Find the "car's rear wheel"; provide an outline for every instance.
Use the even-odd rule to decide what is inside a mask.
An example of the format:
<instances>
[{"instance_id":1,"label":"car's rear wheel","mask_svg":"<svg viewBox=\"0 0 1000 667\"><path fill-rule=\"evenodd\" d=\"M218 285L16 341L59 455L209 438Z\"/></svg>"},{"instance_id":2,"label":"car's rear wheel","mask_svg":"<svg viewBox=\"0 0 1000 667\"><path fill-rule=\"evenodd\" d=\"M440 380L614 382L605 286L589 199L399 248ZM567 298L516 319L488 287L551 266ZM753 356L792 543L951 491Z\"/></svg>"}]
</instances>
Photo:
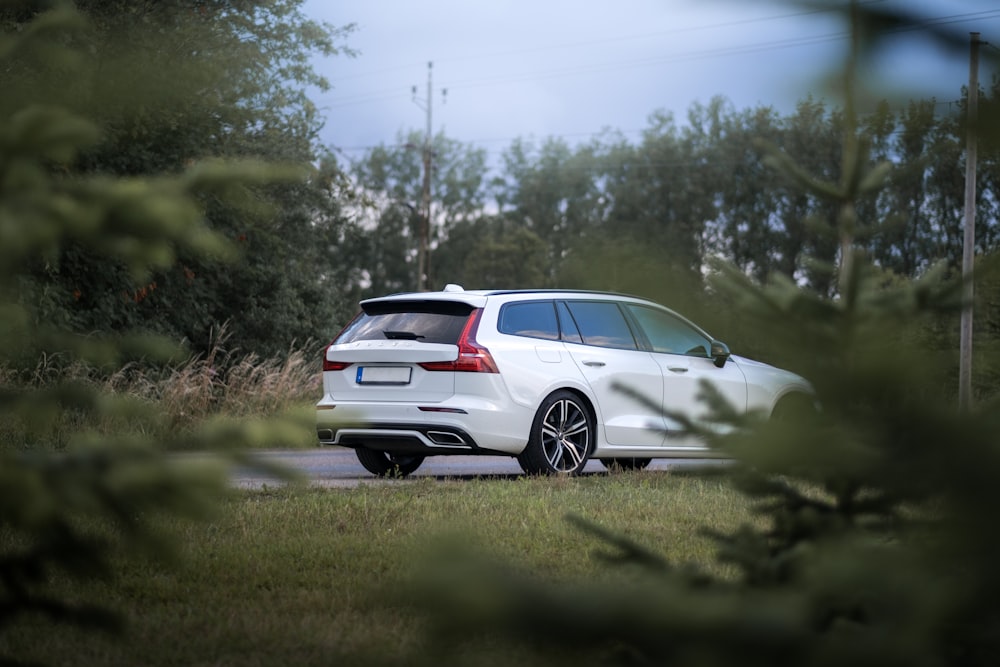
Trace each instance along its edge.
<instances>
[{"instance_id":1,"label":"car's rear wheel","mask_svg":"<svg viewBox=\"0 0 1000 667\"><path fill-rule=\"evenodd\" d=\"M518 457L518 463L527 474L550 474L577 475L584 467L591 451L594 435L594 421L588 408L579 397L569 391L561 390L553 393L543 401L534 419L526 448Z\"/></svg>"},{"instance_id":2,"label":"car's rear wheel","mask_svg":"<svg viewBox=\"0 0 1000 667\"><path fill-rule=\"evenodd\" d=\"M642 470L651 464L651 458L628 457L622 457L624 458L600 459L601 463L610 471L617 471Z\"/></svg>"},{"instance_id":3,"label":"car's rear wheel","mask_svg":"<svg viewBox=\"0 0 1000 667\"><path fill-rule=\"evenodd\" d=\"M366 470L380 477L403 477L412 473L421 465L425 457L422 455L396 454L359 447L355 451L359 461Z\"/></svg>"}]
</instances>

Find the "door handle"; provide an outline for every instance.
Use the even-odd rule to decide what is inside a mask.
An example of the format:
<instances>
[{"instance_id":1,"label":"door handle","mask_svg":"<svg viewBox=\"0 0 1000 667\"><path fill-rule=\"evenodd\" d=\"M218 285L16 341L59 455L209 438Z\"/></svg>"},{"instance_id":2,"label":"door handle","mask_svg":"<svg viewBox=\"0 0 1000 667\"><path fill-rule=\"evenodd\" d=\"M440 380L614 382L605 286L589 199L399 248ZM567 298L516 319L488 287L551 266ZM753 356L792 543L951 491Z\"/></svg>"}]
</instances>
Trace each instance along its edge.
<instances>
[{"instance_id":1,"label":"door handle","mask_svg":"<svg viewBox=\"0 0 1000 667\"><path fill-rule=\"evenodd\" d=\"M675 373L685 373L690 369L687 367L668 367L668 370Z\"/></svg>"},{"instance_id":2,"label":"door handle","mask_svg":"<svg viewBox=\"0 0 1000 667\"><path fill-rule=\"evenodd\" d=\"M583 361L582 363L587 366L594 367L601 367L605 366L605 362L599 361Z\"/></svg>"}]
</instances>

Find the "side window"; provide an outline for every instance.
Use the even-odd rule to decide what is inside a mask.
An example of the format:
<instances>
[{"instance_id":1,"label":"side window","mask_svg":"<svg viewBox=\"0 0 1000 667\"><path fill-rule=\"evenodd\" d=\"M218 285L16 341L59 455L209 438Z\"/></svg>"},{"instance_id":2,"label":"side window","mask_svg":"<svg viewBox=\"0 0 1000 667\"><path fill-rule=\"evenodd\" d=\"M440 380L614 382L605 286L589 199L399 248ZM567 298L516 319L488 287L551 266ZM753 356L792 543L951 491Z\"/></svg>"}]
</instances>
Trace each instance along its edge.
<instances>
[{"instance_id":1,"label":"side window","mask_svg":"<svg viewBox=\"0 0 1000 667\"><path fill-rule=\"evenodd\" d=\"M622 312L616 303L608 301L567 301L566 305L571 313L585 344L609 348L634 350L638 349L636 342Z\"/></svg>"},{"instance_id":2,"label":"side window","mask_svg":"<svg viewBox=\"0 0 1000 667\"><path fill-rule=\"evenodd\" d=\"M559 340L559 328L553 302L549 301L533 301L507 304L502 307L499 317L498 329L502 333L551 340Z\"/></svg>"},{"instance_id":3,"label":"side window","mask_svg":"<svg viewBox=\"0 0 1000 667\"><path fill-rule=\"evenodd\" d=\"M626 308L634 315L652 346L654 352L706 357L710 355L710 340L685 322L667 312L652 308L635 304L626 304Z\"/></svg>"}]
</instances>

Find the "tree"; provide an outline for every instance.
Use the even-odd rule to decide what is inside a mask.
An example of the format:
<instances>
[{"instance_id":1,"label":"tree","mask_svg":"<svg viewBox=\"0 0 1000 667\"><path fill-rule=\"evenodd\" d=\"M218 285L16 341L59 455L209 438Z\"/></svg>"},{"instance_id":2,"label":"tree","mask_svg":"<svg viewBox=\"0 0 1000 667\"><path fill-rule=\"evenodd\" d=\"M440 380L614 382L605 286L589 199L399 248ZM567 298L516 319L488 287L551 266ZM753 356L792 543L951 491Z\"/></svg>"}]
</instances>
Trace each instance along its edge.
<instances>
[{"instance_id":1,"label":"tree","mask_svg":"<svg viewBox=\"0 0 1000 667\"><path fill-rule=\"evenodd\" d=\"M979 99L980 106L979 113L981 118L987 119L985 123L981 123L977 134L978 152L978 179L983 195L979 203L979 213L976 232L977 243L985 253L997 247L1000 237L1000 225L996 224L1000 217L1000 168L1000 129L988 119L997 118L1000 113L1000 75L994 74L990 87Z\"/></svg>"},{"instance_id":2,"label":"tree","mask_svg":"<svg viewBox=\"0 0 1000 667\"><path fill-rule=\"evenodd\" d=\"M936 253L931 242L930 230L931 220L926 210L928 196L925 182L932 151L932 134L936 125L934 117L934 100L919 103L911 102L898 123L886 105L880 109L883 127L872 133L882 136L884 143L879 150L880 157L886 160L895 159L899 164L892 177L891 187L886 188L881 196L880 209L885 212L885 223L880 233L875 235L871 244L873 257L880 265L901 275L912 276L925 269ZM901 122L902 126L897 141L891 140Z\"/></svg>"},{"instance_id":3,"label":"tree","mask_svg":"<svg viewBox=\"0 0 1000 667\"><path fill-rule=\"evenodd\" d=\"M546 259L542 268L545 286L553 286L559 269L575 242L598 224L596 204L600 196L595 180L595 159L593 147L581 147L575 153L563 139L549 138L537 147L531 142L516 139L502 157L504 185L502 198L510 208L502 213L537 236L547 245Z\"/></svg>"},{"instance_id":4,"label":"tree","mask_svg":"<svg viewBox=\"0 0 1000 667\"><path fill-rule=\"evenodd\" d=\"M348 31L314 23L301 14L301 0L126 2L119 0L95 0L77 3L91 29L69 38L76 54L72 67L38 72L31 62L17 58L0 76L6 110L28 95L88 117L101 128L100 139L79 155L76 165L88 173L123 176L176 173L206 158L258 159L307 167L318 160L316 110L305 94L310 86L324 88L328 84L312 70L308 57L315 52L330 56L342 51L338 43ZM319 275L338 272L333 255L319 251L324 237L345 235L348 224L338 201L325 196L322 176L314 171L313 178L294 184L244 187L224 201L217 197L203 201L212 228L236 243L240 260L229 265L179 249L178 263L169 270L155 271L140 285L121 263L112 263L72 241L63 244L56 256L27 266L22 283L25 301L44 301L42 318L64 321L78 332L142 329L191 342L196 350L205 348L213 325L229 319L232 344L265 355L286 352L290 342L328 334L329 322L344 306L336 292L316 290ZM37 10L35 3L11 4L0 13L0 25L11 31L21 30Z\"/></svg>"},{"instance_id":5,"label":"tree","mask_svg":"<svg viewBox=\"0 0 1000 667\"><path fill-rule=\"evenodd\" d=\"M779 275L763 287L737 267L726 268L716 288L733 294L744 324L767 332L784 352L780 365L798 369L813 381L820 410L790 405L770 419L740 416L707 384L703 396L726 429L687 427L733 458L736 465L722 473L754 502L760 519L728 534L706 529L719 543L719 560L736 568L735 580L672 565L624 537L580 519L573 520L613 549L612 559L637 565L647 572L632 585L578 582L572 587L473 566L467 580L439 579L420 589L431 601L455 604L444 626L460 637L480 627L499 628L504 636L556 648L574 664L789 665L994 665L1000 657L1000 618L995 603L1000 587L996 565L1000 544L991 525L1000 502L996 479L1000 471L996 411L991 404L969 412L959 410L941 383L942 366L920 346L919 327L929 318L952 316L962 308L962 286L942 264L913 281L888 281L863 251L864 233L879 226L857 216L890 174L885 164L873 164L853 106L856 58L873 53L855 46L847 69L841 171L832 179L772 149L769 162L816 198L837 208L835 232L841 244L834 299ZM912 25L906 9L888 10L851 3L856 40L878 25ZM623 386L637 401L645 398Z\"/></svg>"},{"instance_id":6,"label":"tree","mask_svg":"<svg viewBox=\"0 0 1000 667\"><path fill-rule=\"evenodd\" d=\"M717 135L726 137L717 148L717 160L730 173L729 186L721 189L719 214L713 226L714 249L725 254L738 266L756 276L766 276L771 273L773 260L770 256L773 246L772 216L776 215L781 195L776 174L765 166L755 141L768 140L779 143L780 121L776 113L771 107L760 107L738 113L732 112L716 121L718 128L712 131Z\"/></svg>"},{"instance_id":7,"label":"tree","mask_svg":"<svg viewBox=\"0 0 1000 667\"><path fill-rule=\"evenodd\" d=\"M414 131L398 137L395 146L381 145L370 150L352 165L351 172L355 184L368 200L362 225L366 242L358 261L364 269L365 292L376 295L416 289L416 255L422 214L419 209L423 191L422 154L414 148L423 144L422 134ZM438 245L446 244L453 229L463 227L482 216L485 203L485 177L487 169L484 151L458 142L438 133L432 144L434 170L431 176L432 207L430 233L429 286L441 288L445 282L457 282L452 275L457 267L447 263L438 266Z\"/></svg>"},{"instance_id":8,"label":"tree","mask_svg":"<svg viewBox=\"0 0 1000 667\"><path fill-rule=\"evenodd\" d=\"M217 463L184 461L165 456L163 445L140 437L99 437L85 430L75 433L59 452L37 446L53 415L73 411L99 417L151 424L159 418L156 410L135 401L103 394L90 385L66 379L39 386L26 378L40 361L112 371L129 361L164 359L178 351L169 340L130 333L80 334L69 318L48 319L50 284L35 283L39 301L25 299L25 277L66 260L71 246L80 254L115 266L135 284L146 285L155 273L169 271L180 254L219 261L237 256L230 241L205 223L207 201L227 206L250 189L303 182L303 170L244 162L199 161L180 171L138 176L91 172L88 155L102 146L101 126L60 100L59 86L87 71L80 47L94 37L80 12L63 6L18 17L19 29L0 36L0 72L14 82L0 105L0 364L0 419L22 423L28 436L21 449L0 451L0 635L21 615L110 629L120 628L123 621L101 603L62 600L50 592L56 577L84 579L112 576L121 553L162 553L172 545L157 529L156 514L199 515L208 510L225 484L225 467ZM186 437L205 448L234 448L261 440L273 443L289 441L312 421L290 420L263 424L212 424Z\"/></svg>"},{"instance_id":9,"label":"tree","mask_svg":"<svg viewBox=\"0 0 1000 667\"><path fill-rule=\"evenodd\" d=\"M470 252L465 256L459 276L463 285L468 288L497 289L531 289L545 284L544 268L548 247L534 232L523 227L510 227L492 220L484 220L474 226L483 230L482 234L476 233L477 242Z\"/></svg>"},{"instance_id":10,"label":"tree","mask_svg":"<svg viewBox=\"0 0 1000 667\"><path fill-rule=\"evenodd\" d=\"M720 137L717 160L731 173L728 179L718 177L715 181L726 184L719 191L719 215L712 225L713 248L762 281L775 272L797 280L803 280L823 293L832 291L829 272L819 271L806 257L833 263L836 252L836 242L830 231L835 210L795 186L794 182L766 165L767 147L778 148L814 173L830 177L839 159L839 130L837 115L829 112L823 103L809 97L799 103L794 114L781 118L772 108L762 107L737 113L731 112L715 121L721 126L713 132Z\"/></svg>"}]
</instances>

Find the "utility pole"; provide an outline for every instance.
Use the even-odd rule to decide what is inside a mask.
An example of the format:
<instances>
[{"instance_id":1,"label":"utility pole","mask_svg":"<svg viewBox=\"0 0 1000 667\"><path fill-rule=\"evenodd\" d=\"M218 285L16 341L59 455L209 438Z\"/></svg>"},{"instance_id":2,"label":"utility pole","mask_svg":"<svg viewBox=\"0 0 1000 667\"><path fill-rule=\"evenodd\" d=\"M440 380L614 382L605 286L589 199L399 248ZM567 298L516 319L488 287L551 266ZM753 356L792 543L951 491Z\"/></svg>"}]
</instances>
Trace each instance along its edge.
<instances>
[{"instance_id":1,"label":"utility pole","mask_svg":"<svg viewBox=\"0 0 1000 667\"><path fill-rule=\"evenodd\" d=\"M431 179L433 166L432 103L432 72L433 62L428 62L427 94L425 99L421 100L417 96L417 85L412 86L413 102L426 111L426 131L422 149L423 173L423 180L421 204L419 217L418 246L417 291L425 291L427 281L430 271L428 250L431 219ZM446 98L447 89L442 90L443 102Z\"/></svg>"},{"instance_id":2,"label":"utility pole","mask_svg":"<svg viewBox=\"0 0 1000 667\"><path fill-rule=\"evenodd\" d=\"M970 72L967 96L967 147L965 185L963 251L962 270L964 304L961 315L960 336L959 403L962 410L970 410L972 399L971 383L974 285L973 280L976 207L978 99L978 48L980 44L980 32L970 32Z\"/></svg>"}]
</instances>

